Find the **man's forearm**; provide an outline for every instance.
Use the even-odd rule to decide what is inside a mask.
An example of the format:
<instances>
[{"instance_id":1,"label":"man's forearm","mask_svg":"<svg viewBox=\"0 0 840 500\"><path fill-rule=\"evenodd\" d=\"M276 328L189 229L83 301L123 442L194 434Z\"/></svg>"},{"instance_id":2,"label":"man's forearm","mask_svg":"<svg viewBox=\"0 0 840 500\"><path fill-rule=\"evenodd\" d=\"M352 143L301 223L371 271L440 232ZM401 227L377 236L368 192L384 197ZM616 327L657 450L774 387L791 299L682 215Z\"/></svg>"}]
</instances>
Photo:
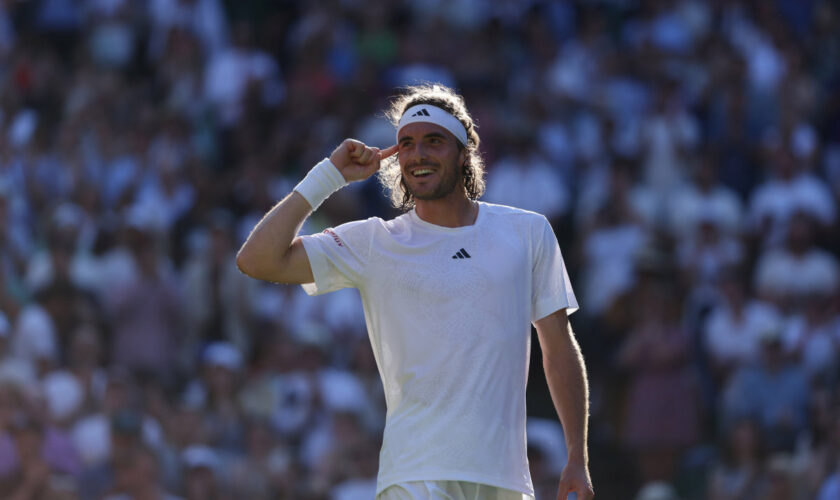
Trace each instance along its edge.
<instances>
[{"instance_id":1,"label":"man's forearm","mask_svg":"<svg viewBox=\"0 0 840 500\"><path fill-rule=\"evenodd\" d=\"M368 147L356 140L347 139L333 151L330 157L317 164L296 187L294 191L269 211L252 231L237 255L236 264L242 272L252 277L268 281L287 283L310 283L314 281L312 270L301 240L295 238L307 216L334 192L340 189L349 182L367 179L379 169L382 160L396 153L397 144L381 151L377 148Z\"/></svg>"},{"instance_id":2,"label":"man's forearm","mask_svg":"<svg viewBox=\"0 0 840 500\"><path fill-rule=\"evenodd\" d=\"M551 396L563 426L570 461L579 461L584 465L588 463L587 443L589 406L588 397L588 384L586 378L585 365L580 349L569 324L568 329L568 339L564 348L543 356L544 367Z\"/></svg>"}]
</instances>

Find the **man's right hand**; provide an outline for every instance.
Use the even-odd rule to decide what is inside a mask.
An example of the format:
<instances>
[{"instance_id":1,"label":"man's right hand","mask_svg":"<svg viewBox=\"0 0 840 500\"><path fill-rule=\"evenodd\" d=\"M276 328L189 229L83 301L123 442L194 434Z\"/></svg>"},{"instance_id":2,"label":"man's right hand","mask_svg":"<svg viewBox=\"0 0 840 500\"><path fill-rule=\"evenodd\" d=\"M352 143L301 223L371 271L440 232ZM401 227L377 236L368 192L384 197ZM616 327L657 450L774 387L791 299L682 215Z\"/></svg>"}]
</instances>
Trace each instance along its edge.
<instances>
[{"instance_id":1,"label":"man's right hand","mask_svg":"<svg viewBox=\"0 0 840 500\"><path fill-rule=\"evenodd\" d=\"M382 161L396 153L398 146L394 145L384 150L374 147L369 147L357 140L351 139L346 139L330 154L330 160L340 172L347 182L365 180L379 170Z\"/></svg>"}]
</instances>

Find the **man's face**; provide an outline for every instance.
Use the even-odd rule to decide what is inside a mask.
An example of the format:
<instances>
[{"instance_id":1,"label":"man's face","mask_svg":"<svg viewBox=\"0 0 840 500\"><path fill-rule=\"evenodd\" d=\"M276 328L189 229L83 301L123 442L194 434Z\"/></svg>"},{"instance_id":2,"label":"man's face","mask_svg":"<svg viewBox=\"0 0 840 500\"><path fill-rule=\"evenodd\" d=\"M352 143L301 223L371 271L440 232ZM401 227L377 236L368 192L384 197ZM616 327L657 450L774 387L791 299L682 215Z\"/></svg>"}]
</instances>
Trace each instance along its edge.
<instances>
[{"instance_id":1,"label":"man's face","mask_svg":"<svg viewBox=\"0 0 840 500\"><path fill-rule=\"evenodd\" d=\"M462 169L466 156L464 149L459 147L457 140L449 131L435 124L418 122L407 125L400 132L398 139L398 156L403 179L408 190L416 200L434 200L443 198L456 191L458 187L463 188Z\"/></svg>"}]
</instances>

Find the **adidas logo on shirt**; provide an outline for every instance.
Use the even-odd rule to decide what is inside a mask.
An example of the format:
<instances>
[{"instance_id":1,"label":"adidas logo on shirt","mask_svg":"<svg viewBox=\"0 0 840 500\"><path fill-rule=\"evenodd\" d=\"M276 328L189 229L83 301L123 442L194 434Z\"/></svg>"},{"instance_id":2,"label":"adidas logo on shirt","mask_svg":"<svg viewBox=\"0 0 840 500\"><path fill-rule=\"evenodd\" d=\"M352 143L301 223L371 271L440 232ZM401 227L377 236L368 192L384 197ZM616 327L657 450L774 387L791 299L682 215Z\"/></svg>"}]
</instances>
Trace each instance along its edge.
<instances>
[{"instance_id":1,"label":"adidas logo on shirt","mask_svg":"<svg viewBox=\"0 0 840 500\"><path fill-rule=\"evenodd\" d=\"M411 117L422 116L430 116L429 112L424 108L410 116L413 116Z\"/></svg>"},{"instance_id":2,"label":"adidas logo on shirt","mask_svg":"<svg viewBox=\"0 0 840 500\"><path fill-rule=\"evenodd\" d=\"M466 250L462 248L456 254L452 256L452 259L458 259L471 258L471 257L467 252Z\"/></svg>"}]
</instances>

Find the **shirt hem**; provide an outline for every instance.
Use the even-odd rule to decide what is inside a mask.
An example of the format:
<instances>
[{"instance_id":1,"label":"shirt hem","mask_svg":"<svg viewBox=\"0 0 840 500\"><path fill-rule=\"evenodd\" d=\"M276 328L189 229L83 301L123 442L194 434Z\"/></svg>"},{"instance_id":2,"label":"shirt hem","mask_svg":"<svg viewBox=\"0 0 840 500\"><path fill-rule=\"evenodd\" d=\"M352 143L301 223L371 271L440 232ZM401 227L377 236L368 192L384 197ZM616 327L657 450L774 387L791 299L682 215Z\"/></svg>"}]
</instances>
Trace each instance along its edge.
<instances>
[{"instance_id":1,"label":"shirt hem","mask_svg":"<svg viewBox=\"0 0 840 500\"><path fill-rule=\"evenodd\" d=\"M326 287L323 282L325 281L322 270L326 267L326 259L320 249L314 248L310 248L310 245L318 245L318 242L307 238L301 238L302 245L309 261L310 269L313 276L313 282L300 284L306 293L311 296L320 295L326 293Z\"/></svg>"},{"instance_id":2,"label":"shirt hem","mask_svg":"<svg viewBox=\"0 0 840 500\"><path fill-rule=\"evenodd\" d=\"M535 493L533 487L528 484L517 483L501 481L497 477L480 474L438 470L412 474L398 475L378 479L376 496L389 487L402 482L413 481L462 481L482 484L495 487L506 489L518 492L534 497Z\"/></svg>"},{"instance_id":3,"label":"shirt hem","mask_svg":"<svg viewBox=\"0 0 840 500\"><path fill-rule=\"evenodd\" d=\"M543 300L537 303L534 309L534 318L531 322L535 322L561 309L566 309L567 315L570 315L578 310L579 307L575 299L567 296L559 296Z\"/></svg>"}]
</instances>

